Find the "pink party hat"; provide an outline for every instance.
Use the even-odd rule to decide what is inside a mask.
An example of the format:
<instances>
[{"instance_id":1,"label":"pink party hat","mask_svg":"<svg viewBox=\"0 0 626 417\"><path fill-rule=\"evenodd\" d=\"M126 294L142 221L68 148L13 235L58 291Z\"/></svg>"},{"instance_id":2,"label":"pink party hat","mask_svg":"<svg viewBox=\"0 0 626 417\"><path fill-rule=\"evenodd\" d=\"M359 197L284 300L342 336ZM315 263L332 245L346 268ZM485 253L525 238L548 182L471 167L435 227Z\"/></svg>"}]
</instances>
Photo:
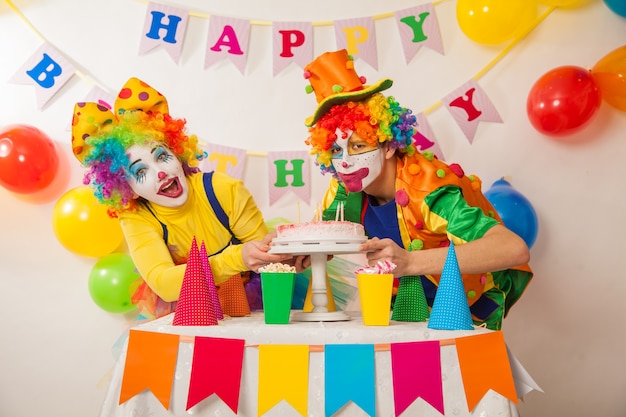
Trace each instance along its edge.
<instances>
[{"instance_id":1,"label":"pink party hat","mask_svg":"<svg viewBox=\"0 0 626 417\"><path fill-rule=\"evenodd\" d=\"M200 250L200 258L202 263L203 271L205 275L209 291L210 299L214 314L217 320L223 320L224 316L219 299L217 288L215 283L207 253L204 241L202 240Z\"/></svg>"},{"instance_id":2,"label":"pink party hat","mask_svg":"<svg viewBox=\"0 0 626 417\"><path fill-rule=\"evenodd\" d=\"M175 326L209 326L218 324L211 302L209 288L203 269L199 251L195 237L194 237L187 262L180 294L172 324Z\"/></svg>"},{"instance_id":3,"label":"pink party hat","mask_svg":"<svg viewBox=\"0 0 626 417\"><path fill-rule=\"evenodd\" d=\"M442 330L474 330L473 323L463 284L461 275L457 260L453 242L450 242L447 256L433 304L428 323L428 328Z\"/></svg>"}]
</instances>

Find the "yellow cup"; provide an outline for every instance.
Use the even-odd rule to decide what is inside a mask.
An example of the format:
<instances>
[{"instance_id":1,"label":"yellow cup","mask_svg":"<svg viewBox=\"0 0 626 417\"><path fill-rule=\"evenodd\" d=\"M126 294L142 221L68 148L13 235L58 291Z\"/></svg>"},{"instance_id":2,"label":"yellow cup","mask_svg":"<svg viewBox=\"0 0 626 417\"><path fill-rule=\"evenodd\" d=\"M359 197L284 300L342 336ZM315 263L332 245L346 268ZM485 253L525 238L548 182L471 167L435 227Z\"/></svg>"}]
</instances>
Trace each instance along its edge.
<instances>
[{"instance_id":1,"label":"yellow cup","mask_svg":"<svg viewBox=\"0 0 626 417\"><path fill-rule=\"evenodd\" d=\"M363 320L364 325L375 326L385 326L389 325L393 284L393 274L377 274L357 273L357 280L358 287Z\"/></svg>"}]
</instances>

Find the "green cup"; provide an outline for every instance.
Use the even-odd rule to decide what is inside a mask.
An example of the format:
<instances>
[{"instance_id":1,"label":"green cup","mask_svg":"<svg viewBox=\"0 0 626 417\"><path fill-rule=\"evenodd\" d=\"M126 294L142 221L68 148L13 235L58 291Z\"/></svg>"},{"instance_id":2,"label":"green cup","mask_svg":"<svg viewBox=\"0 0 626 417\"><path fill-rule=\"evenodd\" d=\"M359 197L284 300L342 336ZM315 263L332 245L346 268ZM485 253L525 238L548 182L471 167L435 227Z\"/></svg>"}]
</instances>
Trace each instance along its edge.
<instances>
[{"instance_id":1,"label":"green cup","mask_svg":"<svg viewBox=\"0 0 626 417\"><path fill-rule=\"evenodd\" d=\"M265 324L289 324L290 316L295 282L295 273L291 272L261 272L261 277L262 295Z\"/></svg>"}]
</instances>

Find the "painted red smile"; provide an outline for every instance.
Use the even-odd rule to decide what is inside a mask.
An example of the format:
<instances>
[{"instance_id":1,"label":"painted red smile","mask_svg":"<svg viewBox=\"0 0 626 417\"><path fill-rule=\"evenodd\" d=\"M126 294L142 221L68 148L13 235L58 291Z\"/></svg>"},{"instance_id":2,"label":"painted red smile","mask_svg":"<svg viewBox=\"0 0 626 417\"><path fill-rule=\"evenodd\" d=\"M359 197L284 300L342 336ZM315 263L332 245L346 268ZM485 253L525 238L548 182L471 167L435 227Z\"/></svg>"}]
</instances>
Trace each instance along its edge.
<instances>
[{"instance_id":1,"label":"painted red smile","mask_svg":"<svg viewBox=\"0 0 626 417\"><path fill-rule=\"evenodd\" d=\"M365 167L351 173L338 173L339 176L344 183L347 189L352 192L357 192L362 190L362 180L369 175L369 168Z\"/></svg>"}]
</instances>

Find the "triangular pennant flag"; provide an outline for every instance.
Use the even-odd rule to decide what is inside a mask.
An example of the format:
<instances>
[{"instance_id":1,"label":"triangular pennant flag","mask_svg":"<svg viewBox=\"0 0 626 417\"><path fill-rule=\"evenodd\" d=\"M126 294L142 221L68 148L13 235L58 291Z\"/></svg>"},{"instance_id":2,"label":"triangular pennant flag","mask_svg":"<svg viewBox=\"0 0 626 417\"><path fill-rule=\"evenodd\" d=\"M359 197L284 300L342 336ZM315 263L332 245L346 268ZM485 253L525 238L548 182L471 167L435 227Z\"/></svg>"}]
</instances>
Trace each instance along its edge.
<instances>
[{"instance_id":1,"label":"triangular pennant flag","mask_svg":"<svg viewBox=\"0 0 626 417\"><path fill-rule=\"evenodd\" d=\"M37 109L41 110L45 105L67 82L74 74L76 70L69 60L68 60L49 43L45 42L28 58L11 78L8 82L18 84L34 85L36 90Z\"/></svg>"},{"instance_id":2,"label":"triangular pennant flag","mask_svg":"<svg viewBox=\"0 0 626 417\"><path fill-rule=\"evenodd\" d=\"M490 389L507 398L514 403L518 402L515 386L503 334L500 330L479 335L457 338L455 341L469 412L472 412L481 399Z\"/></svg>"},{"instance_id":3,"label":"triangular pennant flag","mask_svg":"<svg viewBox=\"0 0 626 417\"><path fill-rule=\"evenodd\" d=\"M484 121L502 123L502 119L494 106L486 94L476 81L472 79L458 88L442 99L443 102L463 132L470 143L472 143L480 121Z\"/></svg>"},{"instance_id":4,"label":"triangular pennant flag","mask_svg":"<svg viewBox=\"0 0 626 417\"><path fill-rule=\"evenodd\" d=\"M376 413L375 375L374 364L375 356L373 344L331 344L325 346L325 379L324 383L325 391L325 415L330 416L334 414L349 401L353 402L370 416L374 417Z\"/></svg>"},{"instance_id":5,"label":"triangular pennant flag","mask_svg":"<svg viewBox=\"0 0 626 417\"><path fill-rule=\"evenodd\" d=\"M432 3L427 3L422 5L395 12L396 23L398 27L405 57L407 65L412 60L422 46L428 47L443 55L444 53L442 38L434 8Z\"/></svg>"},{"instance_id":6,"label":"triangular pennant flag","mask_svg":"<svg viewBox=\"0 0 626 417\"><path fill-rule=\"evenodd\" d=\"M273 75L275 76L285 68L293 61L303 69L307 64L313 60L313 26L311 22L282 22L278 21L272 23L273 51Z\"/></svg>"},{"instance_id":7,"label":"triangular pennant flag","mask_svg":"<svg viewBox=\"0 0 626 417\"><path fill-rule=\"evenodd\" d=\"M221 60L228 59L233 62L243 75L249 54L248 49L250 26L250 22L248 20L212 15L210 19L204 66L205 70Z\"/></svg>"},{"instance_id":8,"label":"triangular pennant flag","mask_svg":"<svg viewBox=\"0 0 626 417\"><path fill-rule=\"evenodd\" d=\"M428 325L429 328L443 330L473 330L473 323L464 287L455 252L454 243L450 242L447 256L434 301Z\"/></svg>"},{"instance_id":9,"label":"triangular pennant flag","mask_svg":"<svg viewBox=\"0 0 626 417\"><path fill-rule=\"evenodd\" d=\"M146 11L142 35L140 42L139 55L143 54L160 45L164 48L173 60L178 63L180 58L188 20L188 10L154 2L149 2Z\"/></svg>"},{"instance_id":10,"label":"triangular pennant flag","mask_svg":"<svg viewBox=\"0 0 626 417\"><path fill-rule=\"evenodd\" d=\"M128 345L121 386L119 404L123 403L146 389L151 391L166 410L169 410L170 400L176 365L180 337L177 335L134 330L129 331Z\"/></svg>"},{"instance_id":11,"label":"triangular pennant flag","mask_svg":"<svg viewBox=\"0 0 626 417\"><path fill-rule=\"evenodd\" d=\"M310 185L310 154L306 151L282 151L280 152L268 152L268 168L269 176L268 180L270 203L271 206L290 190L300 197L300 199L306 202L310 201L310 196L311 192Z\"/></svg>"},{"instance_id":12,"label":"triangular pennant flag","mask_svg":"<svg viewBox=\"0 0 626 417\"><path fill-rule=\"evenodd\" d=\"M302 417L307 417L308 402L309 356L309 345L259 345L258 404L258 416L261 416L283 400L290 404Z\"/></svg>"},{"instance_id":13,"label":"triangular pennant flag","mask_svg":"<svg viewBox=\"0 0 626 417\"><path fill-rule=\"evenodd\" d=\"M440 346L439 341L425 341L421 342L393 343L390 346L392 369L395 415L399 417L417 398L421 397L444 416L444 411L442 377L441 369Z\"/></svg>"},{"instance_id":14,"label":"triangular pennant flag","mask_svg":"<svg viewBox=\"0 0 626 417\"><path fill-rule=\"evenodd\" d=\"M512 354L507 345L507 354L509 358L518 399L523 397L534 390L541 392L543 392L542 388L538 385L522 365L516 357Z\"/></svg>"},{"instance_id":15,"label":"triangular pennant flag","mask_svg":"<svg viewBox=\"0 0 626 417\"><path fill-rule=\"evenodd\" d=\"M378 71L378 63L377 46L374 20L372 16L368 17L355 18L335 21L335 34L337 42L337 50L346 49L348 53L354 57L354 59L361 58L373 68Z\"/></svg>"},{"instance_id":16,"label":"triangular pennant flag","mask_svg":"<svg viewBox=\"0 0 626 417\"><path fill-rule=\"evenodd\" d=\"M427 320L430 315L427 302L421 280L420 276L405 276L400 278L400 282L397 294L394 302L392 315L391 319L395 321L414 322L422 322Z\"/></svg>"},{"instance_id":17,"label":"triangular pennant flag","mask_svg":"<svg viewBox=\"0 0 626 417\"><path fill-rule=\"evenodd\" d=\"M218 320L223 320L224 316L219 299L218 292L214 279L208 256L206 249L205 243L206 242L202 241L200 251L200 257L202 265L203 272L204 272L209 292L210 303L213 310L214 317Z\"/></svg>"},{"instance_id":18,"label":"triangular pennant flag","mask_svg":"<svg viewBox=\"0 0 626 417\"><path fill-rule=\"evenodd\" d=\"M236 179L243 180L244 178L244 171L246 164L246 150L244 149L209 143L204 148L207 153L207 157L203 161L201 166L202 172L209 172L213 171L226 173Z\"/></svg>"},{"instance_id":19,"label":"triangular pennant flag","mask_svg":"<svg viewBox=\"0 0 626 417\"><path fill-rule=\"evenodd\" d=\"M203 270L196 238L194 236L186 266L181 290L173 320L172 325L177 326L209 326L218 324L217 318L214 314L209 292L207 281Z\"/></svg>"},{"instance_id":20,"label":"triangular pennant flag","mask_svg":"<svg viewBox=\"0 0 626 417\"><path fill-rule=\"evenodd\" d=\"M433 131L424 114L425 113L417 113L416 118L418 127L413 137L416 146L420 152L429 151L433 153L440 161L445 161L445 157L436 139Z\"/></svg>"},{"instance_id":21,"label":"triangular pennant flag","mask_svg":"<svg viewBox=\"0 0 626 417\"><path fill-rule=\"evenodd\" d=\"M230 408L234 414L238 414L238 409L245 343L244 339L236 339L214 338L195 336L194 341L194 349L186 411L214 393L218 395Z\"/></svg>"}]
</instances>

